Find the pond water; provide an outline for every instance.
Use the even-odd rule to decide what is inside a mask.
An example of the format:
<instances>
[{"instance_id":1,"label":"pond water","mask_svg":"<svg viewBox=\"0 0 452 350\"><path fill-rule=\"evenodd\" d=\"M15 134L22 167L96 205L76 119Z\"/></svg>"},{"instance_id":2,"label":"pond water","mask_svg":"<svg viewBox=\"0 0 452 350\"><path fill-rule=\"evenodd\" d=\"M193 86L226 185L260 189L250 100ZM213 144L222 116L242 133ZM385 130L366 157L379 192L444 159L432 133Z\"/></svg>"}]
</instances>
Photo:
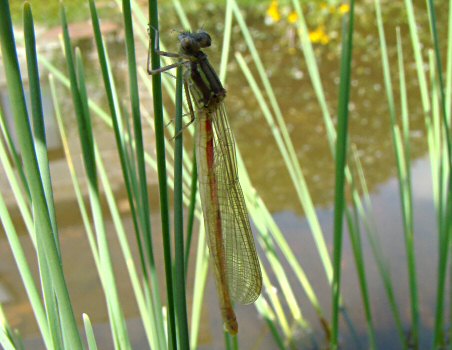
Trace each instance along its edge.
<instances>
[{"instance_id":1,"label":"pond water","mask_svg":"<svg viewBox=\"0 0 452 350\"><path fill-rule=\"evenodd\" d=\"M349 130L351 143L355 144L362 162L374 209L374 219L395 286L395 291L405 325L408 331L410 319L409 294L398 186L388 111L383 83L379 46L373 2L357 6ZM247 11L247 21L279 102L314 202L330 253L332 248L334 181L334 164L329 148L322 116L294 30L288 22L266 23L264 4ZM306 272L325 310L330 309L330 292L309 227L278 149L259 107L234 57L236 51L250 58L238 26L234 22L232 44L225 86L228 92L227 107L237 143L254 186L267 205ZM410 117L416 252L422 323L422 346L430 346L434 319L437 252L437 231L432 194L425 126L406 20L402 0L384 4L385 26L394 78L397 71L395 28L401 26L405 56ZM67 170L56 133L47 132L52 141L51 167L54 183L64 263L76 315L86 312L92 319L102 349L112 348L103 296L78 211ZM0 296L12 325L21 331L29 348L37 349L42 345L36 337L37 329L5 237L3 232L0 237L0 253L2 260L0 275ZM322 81L330 112L335 115L337 107L340 58L341 16L323 15L312 5L305 9L312 15L308 22L318 29L324 24L329 43L314 45ZM351 247L346 234L343 261L343 296L356 338L344 322L341 342L345 349L365 349L367 340L364 315ZM400 349L398 339L386 295L368 241L364 239L363 246L379 349ZM253 307L238 307L237 312L241 330L239 337L242 349L272 349L276 347L268 330ZM222 328L213 281L209 279L199 341L200 349L223 349ZM225 10L219 6L207 6L201 10L193 4L189 17L194 28L202 27L212 35L214 43L208 53L214 67L218 67ZM119 202L126 201L112 133L102 122L95 122L97 139ZM128 281L118 287L135 349L146 348L146 343L124 265L118 262L116 269L118 280ZM98 89L100 75L94 47L84 30L86 22L72 26L72 34L79 35L78 45L82 48L90 82L90 96L101 104L105 103L102 90ZM111 23L107 23L109 48L117 81L127 81L121 27L117 22L119 15L108 4L108 11L113 14ZM164 4L161 9L162 39L168 48L177 49L177 37L170 29L179 28L173 8ZM293 274L287 273L305 318L309 321L319 340L323 338L315 313ZM47 40L39 48L60 68L64 67L55 29L42 28L42 35ZM160 232L155 172L149 169L153 232ZM80 150L70 99L62 108L68 117L70 147L79 155ZM16 221L19 232L26 233L6 180L2 175L0 186ZM429 29L424 5L417 4L419 31L424 42L428 42ZM445 4L438 7L440 36L445 37L447 25ZM144 130L147 151L153 154L153 127L145 123ZM123 261L116 239L112 233L111 245L113 261ZM300 334L296 348L313 348L306 334ZM145 67L146 48L141 45L137 54L139 66ZM157 248L156 263L163 278L163 252ZM132 238L132 224L125 204L124 220ZM33 250L27 237L23 234L22 243L31 257ZM7 100L3 85L1 89L2 104L7 116ZM119 96L127 96L127 84L118 84ZM143 109L146 114L151 102L145 95ZM156 247L162 247L161 236L154 234ZM78 163L77 170L82 172L82 164ZM51 101L48 92L44 98Z\"/></svg>"}]
</instances>

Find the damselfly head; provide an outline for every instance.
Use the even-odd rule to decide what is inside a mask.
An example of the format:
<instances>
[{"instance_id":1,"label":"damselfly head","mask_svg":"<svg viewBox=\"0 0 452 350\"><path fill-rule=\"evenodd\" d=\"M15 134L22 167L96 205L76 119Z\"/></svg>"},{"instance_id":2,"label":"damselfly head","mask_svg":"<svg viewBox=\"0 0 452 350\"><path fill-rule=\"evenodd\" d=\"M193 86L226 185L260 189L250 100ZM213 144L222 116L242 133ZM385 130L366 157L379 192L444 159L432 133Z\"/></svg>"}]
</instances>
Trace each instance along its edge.
<instances>
[{"instance_id":1,"label":"damselfly head","mask_svg":"<svg viewBox=\"0 0 452 350\"><path fill-rule=\"evenodd\" d=\"M187 32L181 33L178 37L183 51L188 54L194 54L199 52L202 48L211 47L211 37L207 32L203 31L198 32L194 33Z\"/></svg>"}]
</instances>

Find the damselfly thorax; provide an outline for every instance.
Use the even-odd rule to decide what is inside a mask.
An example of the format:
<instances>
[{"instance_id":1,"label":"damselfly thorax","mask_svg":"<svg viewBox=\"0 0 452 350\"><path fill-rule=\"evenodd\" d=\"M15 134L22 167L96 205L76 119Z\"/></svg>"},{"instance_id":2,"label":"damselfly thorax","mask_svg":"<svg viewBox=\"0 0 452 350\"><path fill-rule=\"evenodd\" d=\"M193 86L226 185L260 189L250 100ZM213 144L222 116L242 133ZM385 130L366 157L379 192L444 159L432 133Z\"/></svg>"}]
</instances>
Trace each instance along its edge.
<instances>
[{"instance_id":1,"label":"damselfly thorax","mask_svg":"<svg viewBox=\"0 0 452 350\"><path fill-rule=\"evenodd\" d=\"M210 110L217 108L219 103L223 101L226 95L226 91L220 81L215 71L208 60L208 56L200 49L211 46L211 39L208 33L202 31L197 33L183 33L178 36L181 44L181 54L189 59L185 64L187 68L186 74L189 74L190 89L195 97L194 102L198 108L206 108Z\"/></svg>"}]
</instances>

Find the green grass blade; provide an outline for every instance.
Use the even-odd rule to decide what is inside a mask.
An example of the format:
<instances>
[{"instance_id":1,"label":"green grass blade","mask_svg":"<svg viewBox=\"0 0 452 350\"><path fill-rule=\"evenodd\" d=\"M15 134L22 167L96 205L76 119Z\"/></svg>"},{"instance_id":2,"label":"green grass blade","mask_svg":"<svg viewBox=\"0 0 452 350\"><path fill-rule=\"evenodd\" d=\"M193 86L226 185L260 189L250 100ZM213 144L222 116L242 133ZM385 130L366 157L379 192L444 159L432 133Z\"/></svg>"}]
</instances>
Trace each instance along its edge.
<instances>
[{"instance_id":1,"label":"green grass blade","mask_svg":"<svg viewBox=\"0 0 452 350\"><path fill-rule=\"evenodd\" d=\"M97 346L95 338L93 328L92 330L92 325L88 315L87 314L83 314L83 318L84 326L85 331L89 350L97 350Z\"/></svg>"},{"instance_id":2,"label":"green grass blade","mask_svg":"<svg viewBox=\"0 0 452 350\"><path fill-rule=\"evenodd\" d=\"M403 52L402 47L402 39L401 35L400 28L396 28L397 40L398 64L399 73L400 95L401 111L403 134L403 141L404 147L403 151L405 155L405 160L407 176L407 193L409 197L409 201L412 202L411 162L410 131L410 126L408 106L408 98L407 93L405 73Z\"/></svg>"},{"instance_id":3,"label":"green grass blade","mask_svg":"<svg viewBox=\"0 0 452 350\"><path fill-rule=\"evenodd\" d=\"M446 90L446 110L448 114L448 122L451 123L452 115L452 41L448 39L448 49L447 53ZM452 38L452 2L449 0L449 12L448 16L449 20L448 27L448 38ZM452 324L452 298L449 296L449 324ZM452 288L452 260L449 264L450 275L449 278L450 281L449 288ZM451 339L452 337L452 328L449 329L448 338ZM448 349L452 349L452 341L451 343Z\"/></svg>"},{"instance_id":4,"label":"green grass blade","mask_svg":"<svg viewBox=\"0 0 452 350\"><path fill-rule=\"evenodd\" d=\"M223 335L224 333L225 345L226 350L238 350L239 348L238 338L237 335L233 336L228 333L228 332L224 330Z\"/></svg>"},{"instance_id":5,"label":"green grass blade","mask_svg":"<svg viewBox=\"0 0 452 350\"><path fill-rule=\"evenodd\" d=\"M21 165L21 160L18 152L14 144L13 139L10 128L9 128L4 115L0 108L0 128L6 144L9 152L13 160L15 167L18 171L21 182L21 185L27 197L26 199L29 204L31 201L31 197L30 190L27 183L26 178L23 167Z\"/></svg>"},{"instance_id":6,"label":"green grass blade","mask_svg":"<svg viewBox=\"0 0 452 350\"><path fill-rule=\"evenodd\" d=\"M376 349L376 339L372 313L370 302L369 290L368 288L366 274L365 261L363 255L363 248L361 238L362 235L359 221L358 206L359 201L353 200L353 211L347 210L345 212L349 229L350 238L357 271L360 289L363 299L363 305L368 328L369 344L370 349ZM353 178L350 187L352 194L357 194L355 183Z\"/></svg>"},{"instance_id":7,"label":"green grass blade","mask_svg":"<svg viewBox=\"0 0 452 350\"><path fill-rule=\"evenodd\" d=\"M321 109L328 136L330 147L333 154L334 154L334 148L336 137L336 131L329 110L324 92L325 90L323 87L320 77L320 73L317 65L313 47L309 35L309 31L307 27L305 17L301 8L300 0L291 0L298 17L297 26L300 43L307 65L308 72Z\"/></svg>"},{"instance_id":8,"label":"green grass blade","mask_svg":"<svg viewBox=\"0 0 452 350\"><path fill-rule=\"evenodd\" d=\"M115 280L108 242L104 218L103 218L97 174L96 161L95 145L92 126L89 111L85 79L85 75L80 51L76 50L76 61L77 81L75 82L79 91L80 100L75 102L81 103L83 114L77 115L77 119L79 126L79 135L82 146L83 159L88 180L88 187L92 214L98 242L101 271L100 273L108 308L114 340L117 347L124 349L130 349L131 347L119 298ZM70 42L65 44L69 46Z\"/></svg>"},{"instance_id":9,"label":"green grass blade","mask_svg":"<svg viewBox=\"0 0 452 350\"><path fill-rule=\"evenodd\" d=\"M191 317L190 340L190 349L198 349L198 338L201 319L201 313L203 304L203 300L207 279L209 263L209 258L206 241L206 233L203 224L202 216L200 219L200 226L198 238L198 244L196 256L197 257L193 283L195 287L193 293L192 312Z\"/></svg>"},{"instance_id":10,"label":"green grass blade","mask_svg":"<svg viewBox=\"0 0 452 350\"><path fill-rule=\"evenodd\" d=\"M4 200L2 195L0 192L0 220L3 226L7 239L19 271L22 280L35 317L45 345L49 348L51 348L53 343L50 334L43 305L41 301L40 294L36 285L25 254ZM7 160L2 143L0 141L0 158L3 164Z\"/></svg>"},{"instance_id":11,"label":"green grass blade","mask_svg":"<svg viewBox=\"0 0 452 350\"><path fill-rule=\"evenodd\" d=\"M341 274L342 241L343 231L343 217L345 202L345 172L348 141L348 110L350 91L350 81L354 25L354 1L352 0L349 16L346 20L344 16L344 24L342 46L341 72L339 90L338 115L338 132L336 148L336 179L335 200L334 223L334 254L333 262L334 272L332 294L332 336L330 345L332 349L337 349L338 345L339 329L339 319Z\"/></svg>"},{"instance_id":12,"label":"green grass blade","mask_svg":"<svg viewBox=\"0 0 452 350\"><path fill-rule=\"evenodd\" d=\"M57 228L49 165L49 161L47 155L47 146L41 95L40 80L37 61L36 46L33 18L30 5L29 3L24 3L24 33L30 90L33 133L33 137L39 169L45 195L57 252L61 260L61 255L57 233ZM49 269L45 258L41 251L38 251L40 257L39 261L41 278L43 282L43 290L48 320L55 347L59 348L63 347L59 322L58 308L53 291Z\"/></svg>"},{"instance_id":13,"label":"green grass blade","mask_svg":"<svg viewBox=\"0 0 452 350\"><path fill-rule=\"evenodd\" d=\"M154 127L156 139L157 170L158 172L162 232L164 251L167 292L169 324L169 342L173 348L177 348L176 335L176 330L173 281L170 231L169 212L168 189L165 150L165 144L163 114L163 108L161 82L161 74L156 74L152 76L152 83L154 114ZM149 21L151 28L159 29L158 16L158 7L157 0L149 0ZM150 45L152 49L151 54L151 65L152 69L158 69L160 66L160 57L155 51L156 44L155 39L155 35L151 35Z\"/></svg>"},{"instance_id":14,"label":"green grass blade","mask_svg":"<svg viewBox=\"0 0 452 350\"><path fill-rule=\"evenodd\" d=\"M451 123L452 107L452 41L448 39L447 50L447 54L446 85L445 87L446 91L446 109L448 116L448 122ZM450 0L449 2L448 25L448 31L447 38L452 38L452 4Z\"/></svg>"},{"instance_id":15,"label":"green grass blade","mask_svg":"<svg viewBox=\"0 0 452 350\"><path fill-rule=\"evenodd\" d=\"M232 338L225 330L223 336L224 334L225 349L228 350L233 350Z\"/></svg>"},{"instance_id":16,"label":"green grass blade","mask_svg":"<svg viewBox=\"0 0 452 350\"><path fill-rule=\"evenodd\" d=\"M33 122L33 131L36 151L38 163L42 179L48 207L49 211L49 215L54 233L56 235L57 229L50 172L49 165L49 161L47 155L47 145L45 133L44 117L41 94L40 81L37 58L33 18L31 8L29 3L24 3L24 32L29 82ZM60 255L59 240L55 236L55 243Z\"/></svg>"},{"instance_id":17,"label":"green grass blade","mask_svg":"<svg viewBox=\"0 0 452 350\"><path fill-rule=\"evenodd\" d=\"M427 1L429 12L429 16L432 28L433 41L434 47L436 70L438 78L440 98L440 108L442 119L444 125L446 142L447 156L447 161L450 170L452 167L452 149L451 132L449 126L448 115L446 106L447 100L446 102L445 87L443 73L443 67L441 58L440 45L436 22L437 22L434 4L433 4L432 0ZM451 179L451 185L452 183L452 177Z\"/></svg>"},{"instance_id":18,"label":"green grass blade","mask_svg":"<svg viewBox=\"0 0 452 350\"><path fill-rule=\"evenodd\" d=\"M430 93L432 101L432 109L431 114L425 117L425 121L427 133L428 149L432 175L433 196L438 222L441 222L441 218L443 214L443 210L442 210L444 203L443 192L444 181L441 181L442 173L443 169L441 159L442 159L441 128L438 103L438 86L434 66L434 61L433 52L430 50L428 54L430 69L431 93Z\"/></svg>"},{"instance_id":19,"label":"green grass blade","mask_svg":"<svg viewBox=\"0 0 452 350\"><path fill-rule=\"evenodd\" d=\"M36 250L36 238L33 225L33 221L30 210L30 193L26 191L22 191L21 185L23 182L18 180L16 176L17 166L16 160L12 157L14 165L10 163L10 159L7 155L11 155L11 148L7 149L5 148L3 142L0 145L2 152L0 157L6 177L11 188L17 205L33 245ZM3 136L11 133L6 129L4 124L2 123L1 128L2 126ZM18 171L21 180L23 172ZM0 119L2 119L4 115L0 115Z\"/></svg>"},{"instance_id":20,"label":"green grass blade","mask_svg":"<svg viewBox=\"0 0 452 350\"><path fill-rule=\"evenodd\" d=\"M175 246L175 279L174 281L175 291L176 321L177 319L179 349L189 349L189 344L188 329L185 280L184 253L184 243L183 220L184 211L183 209L182 168L183 146L183 127L182 125L183 71L182 67L178 67L177 71L176 96L176 104L175 129L176 133L175 142L174 167L174 224Z\"/></svg>"},{"instance_id":21,"label":"green grass blade","mask_svg":"<svg viewBox=\"0 0 452 350\"><path fill-rule=\"evenodd\" d=\"M23 346L17 338L14 332L5 316L1 302L0 305L0 345L6 350L24 350ZM1 194L0 199L1 201Z\"/></svg>"},{"instance_id":22,"label":"green grass blade","mask_svg":"<svg viewBox=\"0 0 452 350\"><path fill-rule=\"evenodd\" d=\"M256 307L261 315L263 316L272 335L277 345L279 350L285 350L287 349L284 343L283 339L279 333L277 327L275 323L275 316L264 297L260 297L255 303Z\"/></svg>"},{"instance_id":23,"label":"green grass blade","mask_svg":"<svg viewBox=\"0 0 452 350\"><path fill-rule=\"evenodd\" d=\"M445 345L446 342L444 328L445 293L447 273L448 257L450 250L449 244L451 240L452 230L452 176L449 175L452 168L452 150L451 131L449 126L448 113L447 114L445 91L439 39L437 29L437 22L434 4L431 0L427 1L432 32L435 57L435 67L438 80L439 92L440 112L442 119L445 141L446 157L445 155L444 167L449 170L445 175L448 176L448 182L444 188L446 192L445 195L445 212L439 224L440 228L439 240L440 244L438 271L438 283L437 288L435 324L434 333L434 347L437 348Z\"/></svg>"},{"instance_id":24,"label":"green grass blade","mask_svg":"<svg viewBox=\"0 0 452 350\"><path fill-rule=\"evenodd\" d=\"M79 207L82 220L93 256L94 262L99 271L100 264L97 244L95 239L87 208L86 207L80 185L78 180L79 178L76 173L74 163L72 159L72 156L69 150L68 139L66 131L64 127L63 120L59 106L54 78L51 74L49 78L50 87L56 119L59 130L62 146L69 171L71 177L72 183L76 198Z\"/></svg>"},{"instance_id":25,"label":"green grass blade","mask_svg":"<svg viewBox=\"0 0 452 350\"><path fill-rule=\"evenodd\" d=\"M421 96L423 111L425 116L429 115L431 111L430 102L426 77L425 78L424 65L421 49L422 46L419 37L418 32L418 28L415 17L414 9L413 5L412 0L405 0L405 7L407 14L411 41L414 53L414 56L416 64L416 68Z\"/></svg>"},{"instance_id":26,"label":"green grass blade","mask_svg":"<svg viewBox=\"0 0 452 350\"><path fill-rule=\"evenodd\" d=\"M264 286L267 291L268 298L274 312L276 321L279 325L283 334L285 339L289 342L293 341L293 336L292 331L289 324L288 318L285 312L279 297L278 291L271 283L268 275L263 265L261 265L261 269L263 281Z\"/></svg>"},{"instance_id":27,"label":"green grass blade","mask_svg":"<svg viewBox=\"0 0 452 350\"><path fill-rule=\"evenodd\" d=\"M232 2L228 0L226 3L226 7L224 25L224 31L222 44L221 55L219 74L220 81L222 81L225 85L226 81L227 65L231 43L232 21Z\"/></svg>"},{"instance_id":28,"label":"green grass blade","mask_svg":"<svg viewBox=\"0 0 452 350\"><path fill-rule=\"evenodd\" d=\"M186 30L190 30L191 27L189 21L183 8L179 0L172 0L173 4L179 19L182 24L183 28Z\"/></svg>"},{"instance_id":29,"label":"green grass blade","mask_svg":"<svg viewBox=\"0 0 452 350\"><path fill-rule=\"evenodd\" d=\"M185 268L185 279L187 282L187 277L191 247L192 240L193 234L193 228L195 216L195 212L197 200L197 180L198 182L196 159L196 144L193 145L192 167L191 171L192 179L191 177L190 196L190 200L188 208L188 213L187 232L187 236L185 250L185 260L184 264Z\"/></svg>"},{"instance_id":30,"label":"green grass blade","mask_svg":"<svg viewBox=\"0 0 452 350\"><path fill-rule=\"evenodd\" d=\"M122 0L122 7L125 30L125 36L128 66L130 95L133 124L135 150L136 154L136 160L138 169L139 195L137 199L140 210L140 220L143 226L143 232L144 240L148 254L149 264L154 271L155 267L153 248L151 240L151 230L150 215L149 198L145 165L144 158L144 151L142 130L140 106L139 93L137 78L137 70L131 8L130 0ZM154 291L154 300L155 308L161 307L161 302L156 288ZM157 289L158 286L158 279L152 276L152 281ZM161 323L161 318L158 317L156 322ZM152 271L151 274L156 273Z\"/></svg>"},{"instance_id":31,"label":"green grass blade","mask_svg":"<svg viewBox=\"0 0 452 350\"><path fill-rule=\"evenodd\" d=\"M363 193L366 206L365 210L362 201L360 200L358 191L353 192L353 205L356 207L361 220L364 224L374 257L376 261L379 272L382 278L385 290L389 301L392 314L396 323L396 326L403 348L406 349L408 344L405 335L405 331L402 323L399 308L395 296L393 284L390 275L390 271L386 263L387 259L383 255L383 251L376 230L375 225L376 224L369 219L370 215L366 214L366 209L370 214L373 210L372 205L362 166L358 156L357 149L353 147L354 162L358 175L361 191Z\"/></svg>"}]
</instances>

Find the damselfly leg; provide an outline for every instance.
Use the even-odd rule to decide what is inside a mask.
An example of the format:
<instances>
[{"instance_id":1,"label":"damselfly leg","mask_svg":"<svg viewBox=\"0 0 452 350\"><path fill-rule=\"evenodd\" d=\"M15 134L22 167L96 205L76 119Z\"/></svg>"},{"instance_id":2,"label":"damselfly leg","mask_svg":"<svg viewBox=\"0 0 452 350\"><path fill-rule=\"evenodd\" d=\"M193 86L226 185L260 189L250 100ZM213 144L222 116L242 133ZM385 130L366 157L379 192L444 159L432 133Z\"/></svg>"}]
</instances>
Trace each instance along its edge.
<instances>
[{"instance_id":1,"label":"damselfly leg","mask_svg":"<svg viewBox=\"0 0 452 350\"><path fill-rule=\"evenodd\" d=\"M184 115L190 115L190 121L184 125L183 125L182 129L177 132L173 139L177 138L181 133L195 121L195 115L191 98L187 81L185 79L184 84L184 92L186 97L186 101L189 109L189 112ZM171 120L170 123L172 122Z\"/></svg>"},{"instance_id":2,"label":"damselfly leg","mask_svg":"<svg viewBox=\"0 0 452 350\"><path fill-rule=\"evenodd\" d=\"M159 74L178 67L186 62L188 57L185 55L180 53L176 53L161 51L159 47L159 32L156 28L149 26L148 30L149 36L149 42L147 60L147 71L149 75ZM180 59L180 61L170 65L156 69L152 70L151 67L151 54L152 49L151 32L151 28L155 33L154 42L154 52L160 56L172 58Z\"/></svg>"}]
</instances>

